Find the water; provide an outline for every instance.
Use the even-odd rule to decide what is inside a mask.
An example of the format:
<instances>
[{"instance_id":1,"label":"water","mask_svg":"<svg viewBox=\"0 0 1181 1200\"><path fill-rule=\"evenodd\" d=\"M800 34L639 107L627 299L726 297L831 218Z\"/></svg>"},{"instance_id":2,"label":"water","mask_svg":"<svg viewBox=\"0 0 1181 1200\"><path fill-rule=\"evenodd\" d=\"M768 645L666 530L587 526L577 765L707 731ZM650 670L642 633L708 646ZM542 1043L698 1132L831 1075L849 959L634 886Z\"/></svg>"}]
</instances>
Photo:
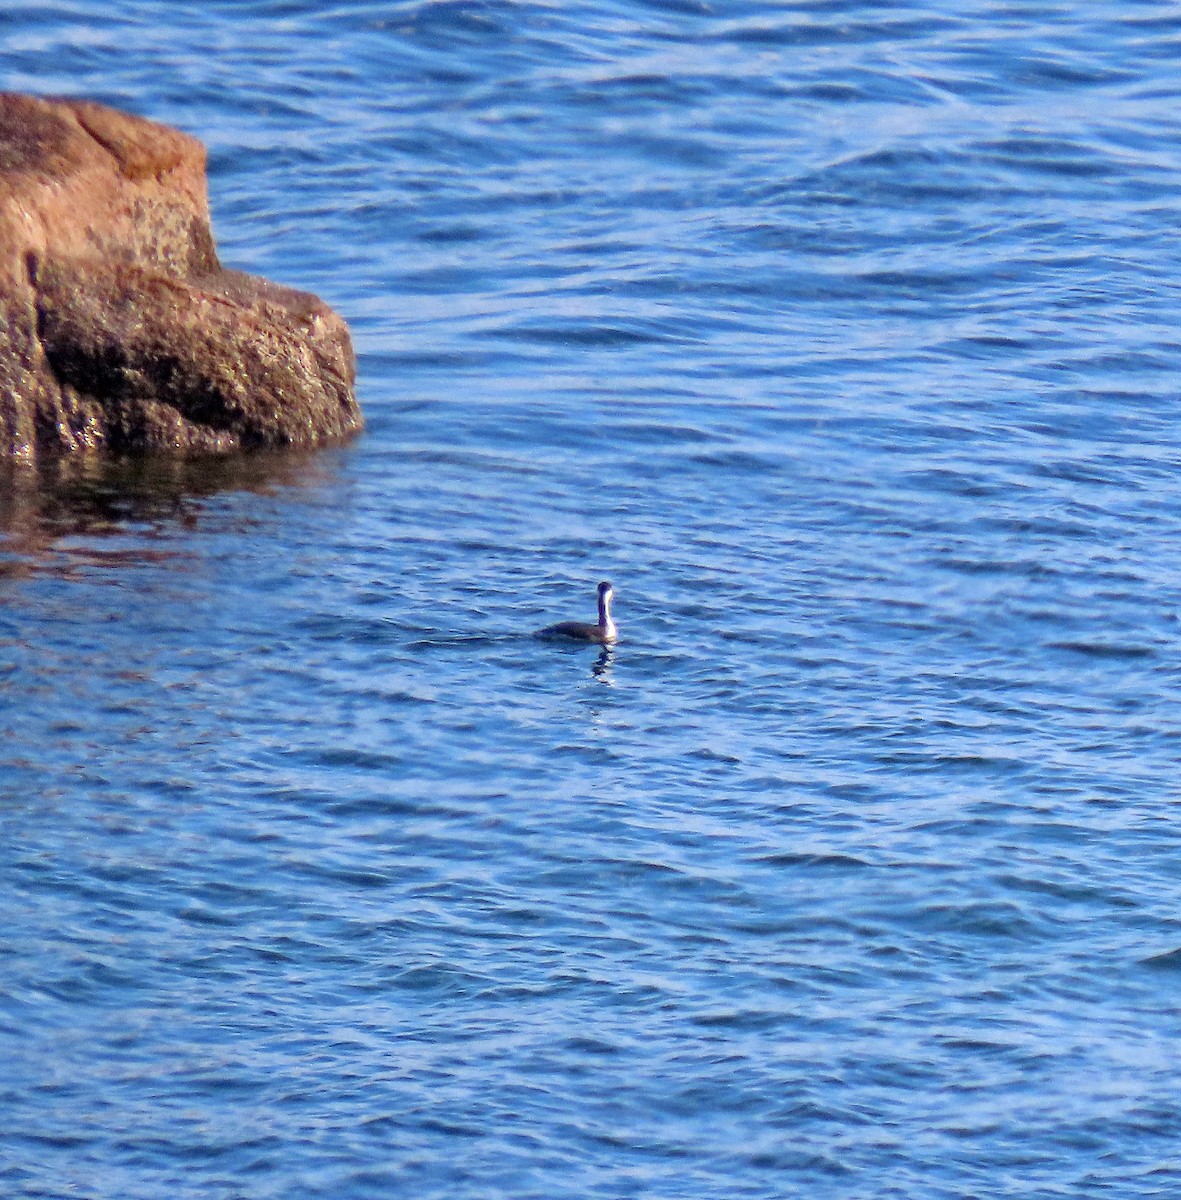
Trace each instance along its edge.
<instances>
[{"instance_id":1,"label":"water","mask_svg":"<svg viewBox=\"0 0 1181 1200\"><path fill-rule=\"evenodd\" d=\"M1181 1177L1178 1039L1181 512L1177 483L1181 16L1168 4L883 6L866 3L213 3L71 2L6 10L0 84L93 96L182 126L207 142L216 230L226 262L321 294L353 323L368 434L318 456L82 469L0 487L0 1193L7 1197L907 1197L1172 1197ZM561 617L591 618L598 579L614 580L622 641L612 653L536 643L528 632Z\"/></svg>"}]
</instances>

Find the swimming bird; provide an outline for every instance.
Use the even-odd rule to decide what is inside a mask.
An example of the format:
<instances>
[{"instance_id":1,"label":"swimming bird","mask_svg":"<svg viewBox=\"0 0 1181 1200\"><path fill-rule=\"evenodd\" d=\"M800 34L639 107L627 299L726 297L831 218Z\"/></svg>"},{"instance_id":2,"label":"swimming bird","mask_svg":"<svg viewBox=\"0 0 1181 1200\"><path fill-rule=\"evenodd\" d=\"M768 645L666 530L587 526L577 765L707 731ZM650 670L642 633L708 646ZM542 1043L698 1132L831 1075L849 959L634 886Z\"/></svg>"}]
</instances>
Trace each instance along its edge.
<instances>
[{"instance_id":1,"label":"swimming bird","mask_svg":"<svg viewBox=\"0 0 1181 1200\"><path fill-rule=\"evenodd\" d=\"M563 638L572 640L606 644L613 643L617 638L617 627L612 618L610 608L614 592L612 584L606 580L598 584L597 592L598 600L598 624L592 624L573 621L563 621L540 630L536 636L550 638Z\"/></svg>"}]
</instances>

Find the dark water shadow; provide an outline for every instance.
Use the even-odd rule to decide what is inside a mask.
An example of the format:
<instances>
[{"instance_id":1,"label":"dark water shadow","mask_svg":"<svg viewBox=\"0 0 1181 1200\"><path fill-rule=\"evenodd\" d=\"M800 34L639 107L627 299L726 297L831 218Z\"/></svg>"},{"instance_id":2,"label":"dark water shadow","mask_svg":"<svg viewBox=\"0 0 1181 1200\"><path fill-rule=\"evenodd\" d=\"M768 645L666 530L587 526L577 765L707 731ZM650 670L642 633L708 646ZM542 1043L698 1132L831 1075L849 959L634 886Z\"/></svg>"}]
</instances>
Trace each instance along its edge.
<instances>
[{"instance_id":1,"label":"dark water shadow","mask_svg":"<svg viewBox=\"0 0 1181 1200\"><path fill-rule=\"evenodd\" d=\"M287 490L304 491L332 483L339 474L340 452L323 450L241 454L232 457L177 460L155 457L115 460L64 458L29 467L0 464L0 575L26 573L63 539L76 536L95 538L120 535L132 526L196 527L211 497L232 491L268 495Z\"/></svg>"}]
</instances>

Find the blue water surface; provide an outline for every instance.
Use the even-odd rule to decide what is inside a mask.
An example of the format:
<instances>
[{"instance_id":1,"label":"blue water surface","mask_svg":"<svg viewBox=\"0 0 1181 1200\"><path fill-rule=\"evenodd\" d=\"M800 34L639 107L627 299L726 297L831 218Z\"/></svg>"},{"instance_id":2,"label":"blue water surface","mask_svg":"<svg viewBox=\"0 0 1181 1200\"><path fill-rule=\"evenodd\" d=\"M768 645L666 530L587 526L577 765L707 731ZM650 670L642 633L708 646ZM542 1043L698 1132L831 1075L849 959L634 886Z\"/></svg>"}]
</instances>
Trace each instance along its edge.
<instances>
[{"instance_id":1,"label":"blue water surface","mask_svg":"<svg viewBox=\"0 0 1181 1200\"><path fill-rule=\"evenodd\" d=\"M1181 830L1177 810L1181 725L1181 337L1181 10L1160 2L906 4L652 0L399 2L68 0L0 14L0 87L97 98L186 129L207 143L214 225L225 262L320 294L351 321L368 433L323 454L182 465L116 464L0 479L0 1195L24 1198L754 1198L1175 1197L1181 1190ZM528 635L549 620L592 617L598 579L615 581L621 640L615 649L551 646Z\"/></svg>"}]
</instances>

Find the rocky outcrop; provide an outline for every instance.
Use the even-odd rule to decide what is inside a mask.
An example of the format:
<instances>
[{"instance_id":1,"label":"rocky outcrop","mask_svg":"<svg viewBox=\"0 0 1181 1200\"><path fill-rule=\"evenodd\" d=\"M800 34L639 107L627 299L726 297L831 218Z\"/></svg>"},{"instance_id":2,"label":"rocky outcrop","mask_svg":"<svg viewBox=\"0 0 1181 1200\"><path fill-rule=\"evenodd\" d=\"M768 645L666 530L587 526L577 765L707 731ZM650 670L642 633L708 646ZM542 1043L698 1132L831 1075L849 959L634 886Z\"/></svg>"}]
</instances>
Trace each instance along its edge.
<instances>
[{"instance_id":1,"label":"rocky outcrop","mask_svg":"<svg viewBox=\"0 0 1181 1200\"><path fill-rule=\"evenodd\" d=\"M316 444L348 435L362 426L353 390L355 371L351 341L344 321L314 296L220 267L210 229L203 145L177 130L89 102L0 93L0 459L30 460L50 454L93 451L152 452L188 456L256 448Z\"/></svg>"}]
</instances>

